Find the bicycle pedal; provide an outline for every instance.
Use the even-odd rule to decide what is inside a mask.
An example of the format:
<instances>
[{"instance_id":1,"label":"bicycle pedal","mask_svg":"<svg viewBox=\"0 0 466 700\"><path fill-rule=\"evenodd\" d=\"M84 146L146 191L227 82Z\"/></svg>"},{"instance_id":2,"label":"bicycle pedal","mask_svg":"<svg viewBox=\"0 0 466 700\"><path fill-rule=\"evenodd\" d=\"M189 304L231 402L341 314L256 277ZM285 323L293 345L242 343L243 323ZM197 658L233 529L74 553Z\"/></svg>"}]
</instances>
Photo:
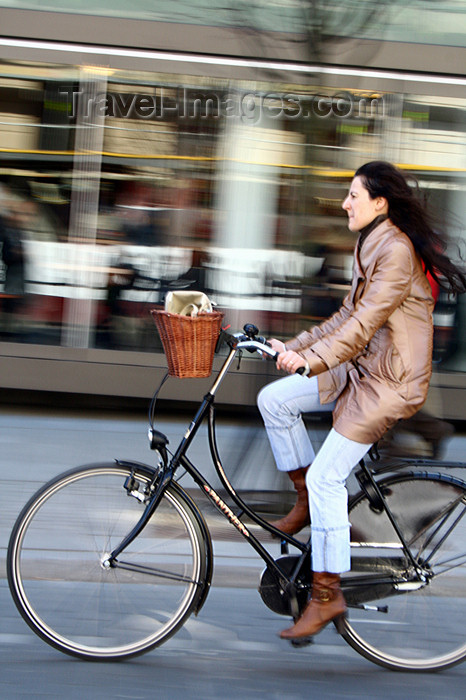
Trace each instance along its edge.
<instances>
[{"instance_id":1,"label":"bicycle pedal","mask_svg":"<svg viewBox=\"0 0 466 700\"><path fill-rule=\"evenodd\" d=\"M294 647L298 648L307 646L313 644L315 640L313 636L309 636L311 637L307 637L299 639L294 639L290 640L291 645Z\"/></svg>"}]
</instances>

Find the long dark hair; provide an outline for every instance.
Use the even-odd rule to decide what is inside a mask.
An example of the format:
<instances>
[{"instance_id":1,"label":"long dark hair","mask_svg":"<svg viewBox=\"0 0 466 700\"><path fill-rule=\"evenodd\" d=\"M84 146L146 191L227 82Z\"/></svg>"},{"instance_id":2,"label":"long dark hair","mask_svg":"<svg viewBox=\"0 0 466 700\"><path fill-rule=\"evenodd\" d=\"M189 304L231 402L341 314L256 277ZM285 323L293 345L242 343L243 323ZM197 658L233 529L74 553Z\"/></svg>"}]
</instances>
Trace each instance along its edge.
<instances>
[{"instance_id":1,"label":"long dark hair","mask_svg":"<svg viewBox=\"0 0 466 700\"><path fill-rule=\"evenodd\" d=\"M385 197L388 203L388 215L391 221L409 237L415 249L423 261L425 268L441 286L457 293L466 292L466 277L462 270L453 263L446 254L447 240L445 236L434 229L432 220L416 193L410 186L404 174L392 164L384 161L372 161L362 166L356 171L355 176L360 176L372 200L379 196Z\"/></svg>"}]
</instances>

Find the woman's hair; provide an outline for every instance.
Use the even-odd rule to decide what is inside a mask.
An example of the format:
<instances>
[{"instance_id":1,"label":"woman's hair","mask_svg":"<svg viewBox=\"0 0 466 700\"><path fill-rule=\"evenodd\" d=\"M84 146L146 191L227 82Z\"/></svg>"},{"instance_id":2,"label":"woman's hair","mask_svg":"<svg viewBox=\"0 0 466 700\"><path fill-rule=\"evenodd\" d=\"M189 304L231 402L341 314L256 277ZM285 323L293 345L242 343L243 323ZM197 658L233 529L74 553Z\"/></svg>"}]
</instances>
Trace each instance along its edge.
<instances>
[{"instance_id":1,"label":"woman's hair","mask_svg":"<svg viewBox=\"0 0 466 700\"><path fill-rule=\"evenodd\" d=\"M388 215L391 221L407 235L423 261L426 269L436 280L440 285L458 293L466 291L466 275L449 258L445 253L447 242L445 236L434 230L431 218L415 192L409 185L405 176L402 172L390 163L383 161L372 161L362 166L356 171L355 176L360 176L372 200L379 196L386 198L388 205Z\"/></svg>"}]
</instances>

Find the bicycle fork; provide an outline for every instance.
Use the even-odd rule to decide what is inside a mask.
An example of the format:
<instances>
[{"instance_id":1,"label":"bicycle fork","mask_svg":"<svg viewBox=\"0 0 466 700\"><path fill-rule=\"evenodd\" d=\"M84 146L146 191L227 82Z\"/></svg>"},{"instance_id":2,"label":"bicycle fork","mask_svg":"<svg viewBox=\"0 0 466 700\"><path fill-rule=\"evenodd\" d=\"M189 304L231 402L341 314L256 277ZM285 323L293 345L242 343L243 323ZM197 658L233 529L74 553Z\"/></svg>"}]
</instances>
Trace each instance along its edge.
<instances>
[{"instance_id":1,"label":"bicycle fork","mask_svg":"<svg viewBox=\"0 0 466 700\"><path fill-rule=\"evenodd\" d=\"M117 566L117 558L137 537L146 526L160 502L167 487L171 481L173 476L173 469L169 468L164 471L163 476L150 497L140 518L133 528L120 543L102 562L102 566L107 569ZM138 466L142 466L134 463L122 460L116 460L118 464L127 467L131 469L131 475L125 481L124 486L129 496L134 497L142 503L147 500L148 495L143 492L139 491L139 483L133 475L134 469ZM149 488L153 489L154 479Z\"/></svg>"},{"instance_id":2,"label":"bicycle fork","mask_svg":"<svg viewBox=\"0 0 466 700\"><path fill-rule=\"evenodd\" d=\"M158 451L162 460L162 475L139 520L133 528L117 547L113 550L103 563L104 568L108 568L116 565L116 559L120 553L134 541L147 524L160 502L166 489L172 480L175 473L182 460L185 453L195 436L200 425L214 398L212 391L206 394L194 418L170 462L168 462L168 456L166 447L168 440L164 434L151 428L149 432L149 440L151 449ZM147 495L140 492L131 481L133 477L129 477L124 485L129 495L135 497L142 502L146 501ZM118 464L128 467L132 470L141 465L116 459ZM150 489L154 488L155 474Z\"/></svg>"}]
</instances>

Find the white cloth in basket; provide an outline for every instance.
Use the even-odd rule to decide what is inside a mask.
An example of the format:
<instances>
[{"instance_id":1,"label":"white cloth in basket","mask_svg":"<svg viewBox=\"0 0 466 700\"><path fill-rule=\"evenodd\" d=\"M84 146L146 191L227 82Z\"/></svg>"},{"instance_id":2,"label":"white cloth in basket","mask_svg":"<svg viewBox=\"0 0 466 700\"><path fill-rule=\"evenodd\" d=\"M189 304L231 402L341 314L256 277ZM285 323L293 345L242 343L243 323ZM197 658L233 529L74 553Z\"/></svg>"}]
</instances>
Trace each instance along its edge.
<instances>
[{"instance_id":1,"label":"white cloth in basket","mask_svg":"<svg viewBox=\"0 0 466 700\"><path fill-rule=\"evenodd\" d=\"M211 313L213 310L213 305L207 295L201 292L195 291L175 291L167 293L165 300L165 311L176 314L195 317L200 313Z\"/></svg>"}]
</instances>

